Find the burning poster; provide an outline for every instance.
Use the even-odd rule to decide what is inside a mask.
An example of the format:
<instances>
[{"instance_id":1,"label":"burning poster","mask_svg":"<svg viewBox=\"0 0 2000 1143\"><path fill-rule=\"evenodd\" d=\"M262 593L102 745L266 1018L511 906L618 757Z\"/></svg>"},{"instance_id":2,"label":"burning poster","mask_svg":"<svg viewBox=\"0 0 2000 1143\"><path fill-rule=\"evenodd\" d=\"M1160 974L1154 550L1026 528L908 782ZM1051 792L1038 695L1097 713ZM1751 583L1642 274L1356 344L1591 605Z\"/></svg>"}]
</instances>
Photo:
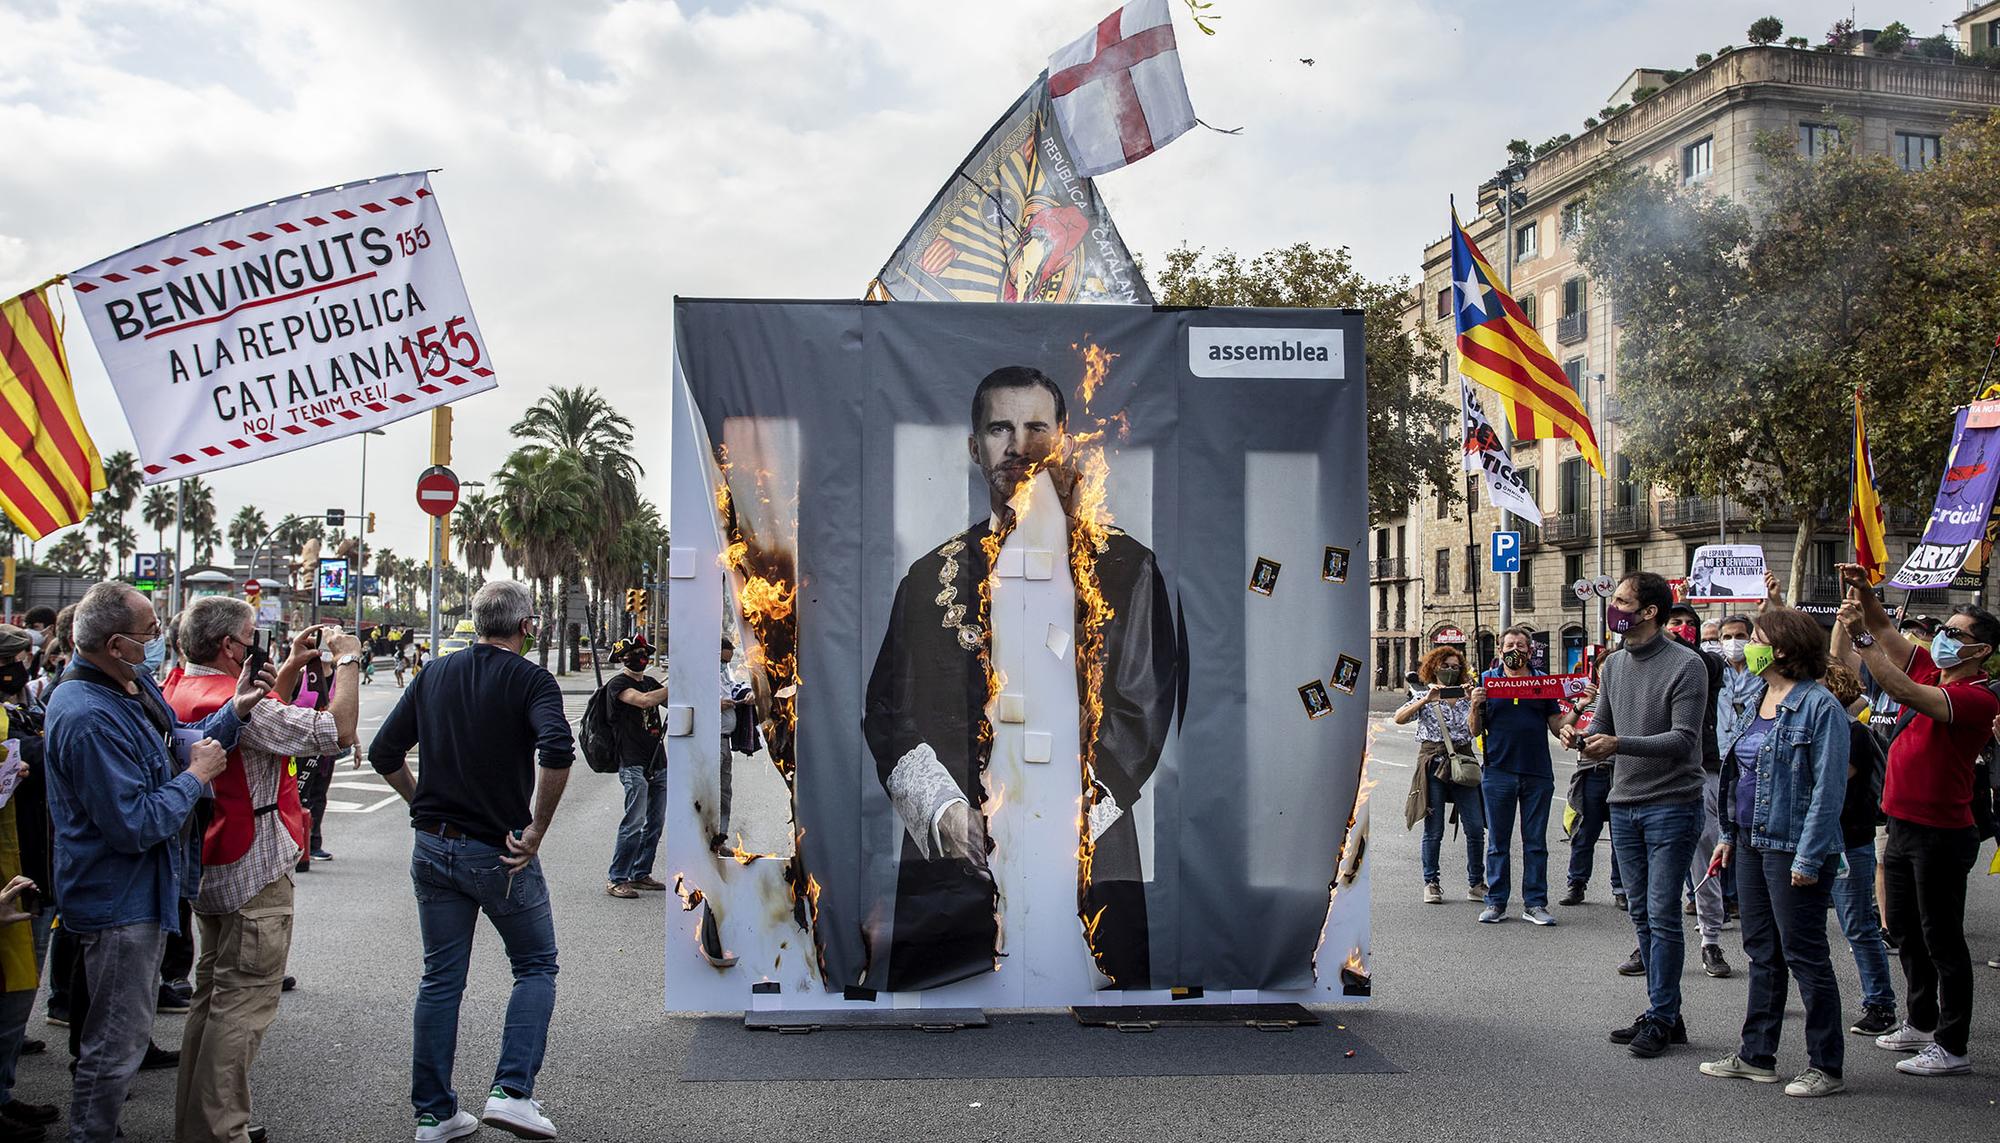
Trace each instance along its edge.
<instances>
[{"instance_id":1,"label":"burning poster","mask_svg":"<svg viewBox=\"0 0 2000 1143\"><path fill-rule=\"evenodd\" d=\"M1323 946L1359 965L1367 942L1366 876L1358 855L1365 704L1331 704L1310 719L1288 710L1300 679L1326 671L1323 648L1366 641L1365 595L1343 588L1266 595L1242 590L1245 566L1321 559L1366 541L1363 395L1358 316L1309 310L1156 312L1120 307L907 306L681 301L677 309L671 618L680 714L669 711L669 857L687 891L669 923L668 1006L820 1008L901 1003L1016 1006L1162 998L1176 986L1328 1000L1346 988ZM1189 357L1193 329L1257 353L1304 336L1336 339L1320 375L1203 377ZM725 745L705 659L723 634L739 648L728 684L746 689L760 737ZM1334 685L1366 694L1361 662L1345 656Z\"/></svg>"}]
</instances>

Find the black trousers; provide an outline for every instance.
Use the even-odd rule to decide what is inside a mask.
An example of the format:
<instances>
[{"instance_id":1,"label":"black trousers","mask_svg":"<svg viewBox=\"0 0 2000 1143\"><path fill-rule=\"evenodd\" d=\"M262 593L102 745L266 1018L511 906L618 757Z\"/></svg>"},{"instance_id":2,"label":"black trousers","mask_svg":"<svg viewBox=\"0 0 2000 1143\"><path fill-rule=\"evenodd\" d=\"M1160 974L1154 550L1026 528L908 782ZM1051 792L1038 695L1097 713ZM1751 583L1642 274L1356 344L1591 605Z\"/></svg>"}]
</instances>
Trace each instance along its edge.
<instances>
[{"instance_id":1,"label":"black trousers","mask_svg":"<svg viewBox=\"0 0 2000 1143\"><path fill-rule=\"evenodd\" d=\"M1885 926L1896 940L1906 984L1909 1023L1916 1029L1933 1031L1938 1045L1956 1055L1966 1055L1974 989L1972 962L1963 927L1967 884L1981 841L1976 828L1938 829L1890 817L1881 863L1885 886Z\"/></svg>"},{"instance_id":2,"label":"black trousers","mask_svg":"<svg viewBox=\"0 0 2000 1143\"><path fill-rule=\"evenodd\" d=\"M301 803L310 818L309 852L322 849L322 825L326 812L330 788L339 755L305 759L311 768L301 775L300 786Z\"/></svg>"}]
</instances>

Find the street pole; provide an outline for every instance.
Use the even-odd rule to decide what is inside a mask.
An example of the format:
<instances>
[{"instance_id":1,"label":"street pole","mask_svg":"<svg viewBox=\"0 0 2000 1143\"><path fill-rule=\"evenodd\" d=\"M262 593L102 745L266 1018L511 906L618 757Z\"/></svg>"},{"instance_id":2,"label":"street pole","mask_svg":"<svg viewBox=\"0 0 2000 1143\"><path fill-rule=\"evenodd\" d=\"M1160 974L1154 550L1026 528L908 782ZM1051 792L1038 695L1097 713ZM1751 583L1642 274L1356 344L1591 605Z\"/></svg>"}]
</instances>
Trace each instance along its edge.
<instances>
[{"instance_id":1,"label":"street pole","mask_svg":"<svg viewBox=\"0 0 2000 1143\"><path fill-rule=\"evenodd\" d=\"M173 577L170 594L170 614L177 615L181 609L182 575L182 553L184 520L186 507L185 492L185 477L176 481L176 545L174 555Z\"/></svg>"},{"instance_id":2,"label":"street pole","mask_svg":"<svg viewBox=\"0 0 2000 1143\"><path fill-rule=\"evenodd\" d=\"M443 531L442 518L433 516L431 528L431 566L429 610L428 614L430 639L428 653L434 656L437 652L439 645L441 618L440 601L441 579L441 566L443 555Z\"/></svg>"},{"instance_id":3,"label":"street pole","mask_svg":"<svg viewBox=\"0 0 2000 1143\"><path fill-rule=\"evenodd\" d=\"M1596 478L1597 523L1595 540L1596 556L1596 574L1601 577L1606 574L1604 529L1603 525L1604 475L1600 470ZM1594 375L1594 385L1592 417L1593 426L1601 432L1604 425L1605 385L1606 373L1600 372ZM1587 598L1597 599L1599 642L1604 640L1603 599L1593 591ZM1604 455L1602 447L1604 442L1600 435L1600 459Z\"/></svg>"},{"instance_id":4,"label":"street pole","mask_svg":"<svg viewBox=\"0 0 2000 1143\"><path fill-rule=\"evenodd\" d=\"M1503 203L1504 287L1511 298L1513 292L1514 247L1513 208L1515 166L1511 165L1500 174ZM1498 627L1502 631L1513 625L1512 575L1504 571L1498 573L1499 593ZM1503 405L1499 433L1505 454L1511 459L1511 422ZM1499 528L1510 532L1515 527L1511 513L1502 507L1499 514Z\"/></svg>"},{"instance_id":5,"label":"street pole","mask_svg":"<svg viewBox=\"0 0 2000 1143\"><path fill-rule=\"evenodd\" d=\"M380 430L367 430L362 433L359 502L357 526L357 561L351 586L354 593L354 632L359 638L363 614L363 594L361 590L361 576L367 562L367 548L366 473L369 437Z\"/></svg>"},{"instance_id":6,"label":"street pole","mask_svg":"<svg viewBox=\"0 0 2000 1143\"><path fill-rule=\"evenodd\" d=\"M653 567L658 569L657 576L658 592L649 592L649 601L656 594L659 598L650 607L648 639L657 646L664 641L660 637L660 615L666 608L665 589L671 578L667 573L666 550L664 546L656 546L656 557Z\"/></svg>"}]
</instances>

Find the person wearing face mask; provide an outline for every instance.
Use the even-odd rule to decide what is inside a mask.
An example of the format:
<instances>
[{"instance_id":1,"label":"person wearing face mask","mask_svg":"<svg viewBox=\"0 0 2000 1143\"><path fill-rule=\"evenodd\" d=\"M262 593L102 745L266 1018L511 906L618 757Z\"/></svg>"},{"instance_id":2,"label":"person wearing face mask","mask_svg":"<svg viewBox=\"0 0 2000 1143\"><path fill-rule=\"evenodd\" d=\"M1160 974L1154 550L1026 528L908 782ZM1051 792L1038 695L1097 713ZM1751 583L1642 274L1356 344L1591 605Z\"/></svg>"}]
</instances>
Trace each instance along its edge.
<instances>
[{"instance_id":1,"label":"person wearing face mask","mask_svg":"<svg viewBox=\"0 0 2000 1143\"><path fill-rule=\"evenodd\" d=\"M1669 614L1668 634L1699 652L1707 672L1709 693L1703 732L1703 815L1689 874L1690 899L1684 911L1695 914L1701 940L1700 957L1704 972L1710 977L1725 978L1732 974L1719 940L1726 918L1723 880L1705 876L1720 834L1718 805L1721 763L1718 714L1728 666L1721 652L1699 648L1697 613L1688 605L1676 603Z\"/></svg>"},{"instance_id":2,"label":"person wearing face mask","mask_svg":"<svg viewBox=\"0 0 2000 1143\"><path fill-rule=\"evenodd\" d=\"M615 643L610 650L623 669L605 684L614 744L619 756L619 775L626 801L608 874L606 894L620 898L636 898L641 891L662 891L666 885L650 875L662 833L666 806L665 756L659 707L668 700L668 687L645 673L654 651L642 634Z\"/></svg>"},{"instance_id":3,"label":"person wearing face mask","mask_svg":"<svg viewBox=\"0 0 2000 1143\"><path fill-rule=\"evenodd\" d=\"M1575 714L1565 712L1555 699L1488 698L1484 684L1493 677L1526 678L1538 674L1532 667L1532 633L1523 627L1511 627L1501 635L1501 668L1486 672L1470 696L1470 730L1475 737L1484 735L1484 767L1481 788L1488 843L1485 857L1486 907L1477 920L1485 924L1504 921L1510 887L1509 852L1515 816L1519 813L1522 853L1521 878L1523 918L1541 927L1556 924L1548 909L1547 831L1554 784L1548 737L1575 723Z\"/></svg>"},{"instance_id":4,"label":"person wearing face mask","mask_svg":"<svg viewBox=\"0 0 2000 1143\"><path fill-rule=\"evenodd\" d=\"M1722 813L1723 839L1706 874L1712 879L1727 865L1738 864L1744 950L1749 961L1748 1007L1736 1053L1699 1065L1702 1075L1777 1083L1776 1058L1791 979L1796 979L1805 1010L1808 1067L1785 1087L1786 1095L1808 1099L1844 1091L1844 1052L1839 991L1830 958L1826 924L1844 844L1840 821L1847 787L1850 738L1846 713L1834 695L1818 682L1827 665L1827 640L1816 620L1781 605L1761 612L1745 650L1745 667L1764 683L1751 717L1726 743Z\"/></svg>"},{"instance_id":5,"label":"person wearing face mask","mask_svg":"<svg viewBox=\"0 0 2000 1143\"><path fill-rule=\"evenodd\" d=\"M1612 1031L1609 1039L1643 1058L1655 1057L1688 1038L1681 1012L1681 976L1686 953L1681 909L1687 872L1700 829L1703 781L1703 734L1710 703L1706 668L1698 652L1663 633L1673 593L1658 573L1635 572L1619 583L1606 608L1607 629L1624 637L1621 651L1604 662L1599 700L1588 731L1565 727L1563 742L1589 760L1615 759L1610 796L1613 842L1646 975L1649 1005L1632 1025Z\"/></svg>"},{"instance_id":6,"label":"person wearing face mask","mask_svg":"<svg viewBox=\"0 0 2000 1143\"><path fill-rule=\"evenodd\" d=\"M435 661L413 679L371 743L368 761L409 804L414 835L411 872L424 955L413 1019L411 1095L418 1143L455 1139L477 1132L482 1121L524 1138L553 1138L557 1132L533 1094L543 1064L554 1003L558 953L548 888L538 856L566 786L576 747L555 678L522 653L539 619L526 585L494 579L475 592L470 606L478 642ZM452 1084L460 1011L477 921L482 912L499 933L512 967L513 981L494 1079L480 1117L460 1105ZM422 770L413 776L406 757L421 742Z\"/></svg>"},{"instance_id":7,"label":"person wearing face mask","mask_svg":"<svg viewBox=\"0 0 2000 1143\"><path fill-rule=\"evenodd\" d=\"M1422 819L1425 828L1420 849L1424 903L1442 903L1440 855L1448 815L1454 815L1466 841L1467 900L1484 902L1488 888L1484 880L1485 848L1485 815L1479 787L1460 785L1451 780L1448 771L1452 755L1473 755L1473 734L1469 726L1470 702L1465 684L1464 655L1456 646L1438 646L1421 661L1415 675L1425 689L1412 691L1411 700L1394 713L1394 721L1399 725L1417 722L1418 763L1406 809L1406 829Z\"/></svg>"},{"instance_id":8,"label":"person wearing face mask","mask_svg":"<svg viewBox=\"0 0 2000 1143\"><path fill-rule=\"evenodd\" d=\"M1905 708L1903 725L1889 748L1882 801L1888 832L1881 859L1887 927L1896 940L1905 980L1907 1010L1902 1027L1875 1038L1879 1048L1917 1054L1896 1064L1898 1072L1921 1077L1969 1073L1968 1040L1974 989L1971 958L1964 931L1966 881L1982 842L1972 811L1976 767L2000 706L1986 682L1983 663L2000 647L2000 618L1975 606L1959 606L1938 631L1928 649L1911 645L1896 628L1859 565L1842 564L1838 569L1848 591L1837 617L1874 679Z\"/></svg>"},{"instance_id":9,"label":"person wearing face mask","mask_svg":"<svg viewBox=\"0 0 2000 1143\"><path fill-rule=\"evenodd\" d=\"M68 680L50 699L46 729L48 786L55 845L53 880L63 926L77 938L91 1001L80 1028L71 1102L70 1139L93 1142L112 1139L127 1092L149 1044L165 935L179 930L179 898L199 884L200 866L185 825L198 802L224 768L229 750L274 680L271 671L239 677L233 698L197 724L179 722L143 664L162 634L158 618L146 599L127 585L113 582L93 586L78 605L72 626L77 655ZM185 765L177 761L178 744L199 735L185 750Z\"/></svg>"}]
</instances>

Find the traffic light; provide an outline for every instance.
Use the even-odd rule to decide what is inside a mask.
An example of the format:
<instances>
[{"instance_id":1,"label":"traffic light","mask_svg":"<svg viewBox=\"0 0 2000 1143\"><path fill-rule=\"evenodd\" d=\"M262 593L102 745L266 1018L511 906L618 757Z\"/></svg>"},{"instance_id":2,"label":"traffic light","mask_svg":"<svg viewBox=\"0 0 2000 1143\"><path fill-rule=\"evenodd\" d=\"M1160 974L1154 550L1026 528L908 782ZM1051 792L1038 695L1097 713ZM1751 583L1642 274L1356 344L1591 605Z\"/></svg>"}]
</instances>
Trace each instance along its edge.
<instances>
[{"instance_id":1,"label":"traffic light","mask_svg":"<svg viewBox=\"0 0 2000 1143\"><path fill-rule=\"evenodd\" d=\"M328 527L337 528L345 527L345 509L330 508L325 511L325 521Z\"/></svg>"},{"instance_id":2,"label":"traffic light","mask_svg":"<svg viewBox=\"0 0 2000 1143\"><path fill-rule=\"evenodd\" d=\"M629 613L637 614L640 609L639 600L641 593L638 589L628 589L625 594L625 610Z\"/></svg>"},{"instance_id":3,"label":"traffic light","mask_svg":"<svg viewBox=\"0 0 2000 1143\"><path fill-rule=\"evenodd\" d=\"M16 591L16 559L12 555L0 559L0 595L13 596Z\"/></svg>"},{"instance_id":4,"label":"traffic light","mask_svg":"<svg viewBox=\"0 0 2000 1143\"><path fill-rule=\"evenodd\" d=\"M649 603L649 592L645 589L636 589L636 604L633 614L642 616L648 613Z\"/></svg>"},{"instance_id":5,"label":"traffic light","mask_svg":"<svg viewBox=\"0 0 2000 1143\"><path fill-rule=\"evenodd\" d=\"M366 532L371 533L376 529L376 513L372 511L367 514L366 527Z\"/></svg>"}]
</instances>

